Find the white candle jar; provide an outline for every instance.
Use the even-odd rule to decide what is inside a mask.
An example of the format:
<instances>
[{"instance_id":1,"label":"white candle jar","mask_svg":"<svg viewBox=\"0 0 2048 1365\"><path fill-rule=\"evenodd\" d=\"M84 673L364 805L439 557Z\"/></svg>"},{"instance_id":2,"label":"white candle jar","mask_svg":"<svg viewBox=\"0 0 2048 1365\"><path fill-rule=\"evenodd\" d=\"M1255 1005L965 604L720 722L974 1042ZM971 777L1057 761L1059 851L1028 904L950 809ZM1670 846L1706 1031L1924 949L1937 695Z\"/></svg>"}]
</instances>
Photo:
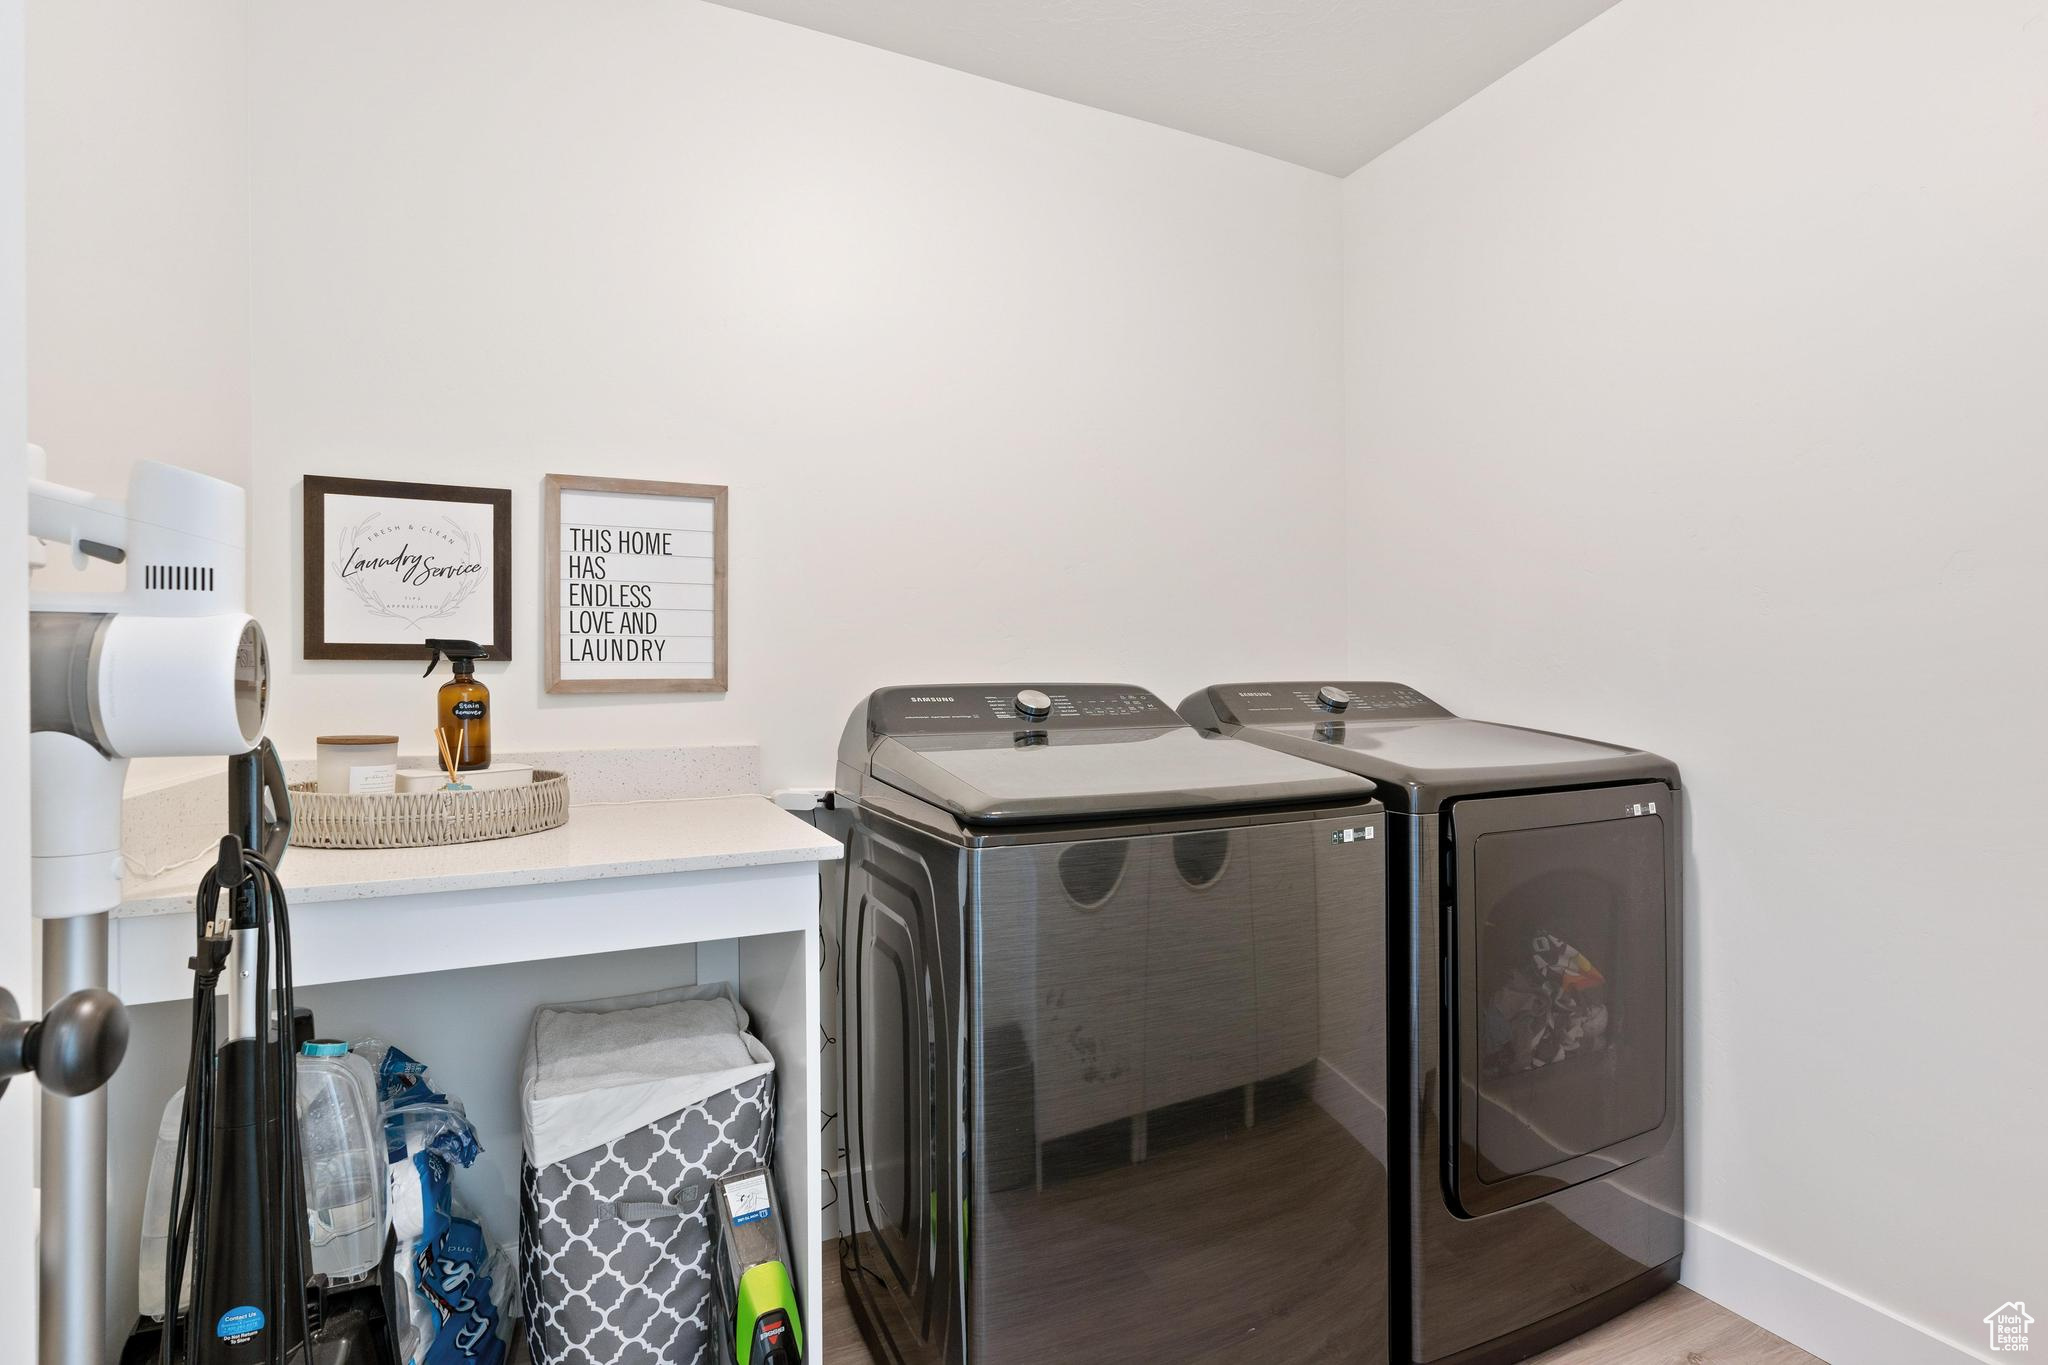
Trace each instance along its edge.
<instances>
[{"instance_id":1,"label":"white candle jar","mask_svg":"<svg viewBox=\"0 0 2048 1365\"><path fill-rule=\"evenodd\" d=\"M321 737L317 741L317 791L323 795L368 795L394 792L396 783L398 738L390 735L342 735Z\"/></svg>"}]
</instances>

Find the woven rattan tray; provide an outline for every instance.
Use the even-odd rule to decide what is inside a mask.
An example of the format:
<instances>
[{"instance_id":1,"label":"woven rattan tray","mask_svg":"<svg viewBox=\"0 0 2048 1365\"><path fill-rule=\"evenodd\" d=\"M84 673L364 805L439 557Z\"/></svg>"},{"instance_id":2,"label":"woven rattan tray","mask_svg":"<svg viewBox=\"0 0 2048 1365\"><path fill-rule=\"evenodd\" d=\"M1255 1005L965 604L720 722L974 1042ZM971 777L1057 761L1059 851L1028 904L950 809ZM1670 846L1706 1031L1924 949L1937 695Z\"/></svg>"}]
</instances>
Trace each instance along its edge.
<instances>
[{"instance_id":1,"label":"woven rattan tray","mask_svg":"<svg viewBox=\"0 0 2048 1365\"><path fill-rule=\"evenodd\" d=\"M365 849L433 846L498 839L541 832L565 824L569 814L569 783L563 773L536 769L532 783L491 789L356 795L320 794L310 782L291 787L293 812L292 843L300 847Z\"/></svg>"}]
</instances>

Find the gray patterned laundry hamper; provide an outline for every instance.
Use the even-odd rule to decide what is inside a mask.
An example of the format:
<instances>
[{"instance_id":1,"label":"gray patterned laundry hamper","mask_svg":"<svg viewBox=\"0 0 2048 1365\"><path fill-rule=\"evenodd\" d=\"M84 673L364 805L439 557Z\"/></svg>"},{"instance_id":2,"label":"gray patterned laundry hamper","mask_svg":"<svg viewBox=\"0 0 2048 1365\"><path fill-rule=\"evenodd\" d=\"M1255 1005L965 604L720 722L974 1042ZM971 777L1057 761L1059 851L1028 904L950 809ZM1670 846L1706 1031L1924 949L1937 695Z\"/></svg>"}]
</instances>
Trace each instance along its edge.
<instances>
[{"instance_id":1,"label":"gray patterned laundry hamper","mask_svg":"<svg viewBox=\"0 0 2048 1365\"><path fill-rule=\"evenodd\" d=\"M716 986L541 1008L535 1012L522 1081L524 1131L520 1228L521 1285L532 1365L711 1365L714 1361L712 1291L714 1231L708 1220L714 1180L772 1161L775 1100L773 1062L727 987Z\"/></svg>"}]
</instances>

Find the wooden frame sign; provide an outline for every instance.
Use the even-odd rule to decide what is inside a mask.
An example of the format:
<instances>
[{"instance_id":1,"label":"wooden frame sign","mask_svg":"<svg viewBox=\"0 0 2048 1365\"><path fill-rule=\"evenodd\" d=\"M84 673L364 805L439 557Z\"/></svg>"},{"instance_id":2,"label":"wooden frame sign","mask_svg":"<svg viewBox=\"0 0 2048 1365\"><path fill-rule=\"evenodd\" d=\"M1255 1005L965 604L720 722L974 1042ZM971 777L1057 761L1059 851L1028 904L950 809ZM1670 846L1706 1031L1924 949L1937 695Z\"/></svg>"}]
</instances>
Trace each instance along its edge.
<instances>
[{"instance_id":1,"label":"wooden frame sign","mask_svg":"<svg viewBox=\"0 0 2048 1365\"><path fill-rule=\"evenodd\" d=\"M303 657L311 659L426 661L424 641L429 638L470 639L485 647L490 660L512 659L510 490L307 475L303 482Z\"/></svg>"},{"instance_id":2,"label":"wooden frame sign","mask_svg":"<svg viewBox=\"0 0 2048 1365\"><path fill-rule=\"evenodd\" d=\"M548 638L546 688L549 693L727 691L727 489L722 486L549 474L545 480Z\"/></svg>"}]
</instances>

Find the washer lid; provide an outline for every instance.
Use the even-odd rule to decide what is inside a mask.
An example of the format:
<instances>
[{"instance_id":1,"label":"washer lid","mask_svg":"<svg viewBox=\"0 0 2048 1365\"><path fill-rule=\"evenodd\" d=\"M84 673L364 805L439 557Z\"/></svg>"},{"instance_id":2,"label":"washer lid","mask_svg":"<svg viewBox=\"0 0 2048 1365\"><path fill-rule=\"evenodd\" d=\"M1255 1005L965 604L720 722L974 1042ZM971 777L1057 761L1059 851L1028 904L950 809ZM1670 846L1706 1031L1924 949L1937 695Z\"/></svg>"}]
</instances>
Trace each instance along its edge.
<instances>
[{"instance_id":1,"label":"washer lid","mask_svg":"<svg viewBox=\"0 0 2048 1365\"><path fill-rule=\"evenodd\" d=\"M1566 768L1587 763L1603 763L1638 752L1629 748L1517 727L1452 717L1425 721L1342 721L1331 723L1287 724L1263 727L1354 756L1360 769L1437 775L1474 769ZM1327 761L1345 763L1346 757L1333 757Z\"/></svg>"},{"instance_id":2,"label":"washer lid","mask_svg":"<svg viewBox=\"0 0 2048 1365\"><path fill-rule=\"evenodd\" d=\"M1381 681L1330 684L1281 682L1213 686L1189 698L1180 709L1189 720L1205 730L1235 735L1281 751L1337 766L1381 782L1383 798L1401 809L1426 809L1445 799L1483 792L1652 779L1677 783L1676 769L1668 761L1638 749L1525 728L1464 719L1402 684ZM1341 712L1332 712L1320 695L1326 689L1344 693L1350 700Z\"/></svg>"},{"instance_id":3,"label":"washer lid","mask_svg":"<svg viewBox=\"0 0 2048 1365\"><path fill-rule=\"evenodd\" d=\"M1144 689L1116 686L887 688L871 697L866 707L871 745L866 761L871 778L946 810L968 823L1030 822L1317 803L1355 804L1373 798L1374 784L1358 776L1255 745L1200 734ZM1013 703L1019 691L1030 691L1030 710L1050 702L1049 713L1036 720Z\"/></svg>"}]
</instances>

